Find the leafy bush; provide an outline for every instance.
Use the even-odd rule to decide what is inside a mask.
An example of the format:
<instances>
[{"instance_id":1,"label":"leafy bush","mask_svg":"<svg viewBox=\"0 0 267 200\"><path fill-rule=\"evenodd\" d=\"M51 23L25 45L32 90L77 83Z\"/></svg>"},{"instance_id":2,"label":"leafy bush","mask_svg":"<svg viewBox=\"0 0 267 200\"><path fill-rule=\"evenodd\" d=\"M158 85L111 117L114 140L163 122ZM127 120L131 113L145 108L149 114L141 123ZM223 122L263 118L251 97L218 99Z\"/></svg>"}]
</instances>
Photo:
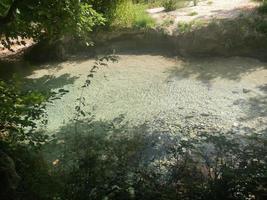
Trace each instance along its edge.
<instances>
[{"instance_id":1,"label":"leafy bush","mask_svg":"<svg viewBox=\"0 0 267 200\"><path fill-rule=\"evenodd\" d=\"M267 21L265 20L260 20L258 21L257 21L255 25L256 25L256 30L259 32L267 35Z\"/></svg>"},{"instance_id":2,"label":"leafy bush","mask_svg":"<svg viewBox=\"0 0 267 200\"><path fill-rule=\"evenodd\" d=\"M88 39L88 33L97 25L102 24L104 20L101 14L97 13L92 7L92 6L85 1L69 0L57 0L35 1L30 1L6 0L3 4L1 0L0 15L0 24L1 28L0 33L3 45L8 48L11 42L10 39L17 39L18 37L27 38L33 38L36 42L45 39L55 41L66 35L75 37ZM7 11L3 11L5 8Z\"/></svg>"},{"instance_id":3,"label":"leafy bush","mask_svg":"<svg viewBox=\"0 0 267 200\"><path fill-rule=\"evenodd\" d=\"M144 28L149 28L153 27L155 23L153 19L145 12L146 6L141 4L134 4L131 2L127 1L118 5L114 13L114 19L111 25L111 26L121 28L127 27Z\"/></svg>"},{"instance_id":4,"label":"leafy bush","mask_svg":"<svg viewBox=\"0 0 267 200\"><path fill-rule=\"evenodd\" d=\"M0 198L4 200L17 199L33 200L40 199L52 199L53 193L52 191L56 188L54 184L55 179L51 177L45 160L44 160L40 151L42 145L48 141L48 136L41 132L37 131L37 126L46 125L46 104L50 99L59 98L67 92L61 89L58 93L54 93L44 94L39 92L23 89L22 84L18 82L14 79L8 83L0 80L0 156L0 164L1 186L5 186L0 188Z\"/></svg>"},{"instance_id":5,"label":"leafy bush","mask_svg":"<svg viewBox=\"0 0 267 200\"><path fill-rule=\"evenodd\" d=\"M139 28L153 28L155 26L155 22L154 19L149 16L145 11L145 9L143 5L136 5L135 8L135 18L133 24L134 27Z\"/></svg>"},{"instance_id":6,"label":"leafy bush","mask_svg":"<svg viewBox=\"0 0 267 200\"><path fill-rule=\"evenodd\" d=\"M177 25L178 32L182 34L190 32L198 29L206 25L206 22L205 21L197 20L196 21L188 22L179 22Z\"/></svg>"},{"instance_id":7,"label":"leafy bush","mask_svg":"<svg viewBox=\"0 0 267 200\"><path fill-rule=\"evenodd\" d=\"M165 0L163 4L163 6L166 10L167 11L172 11L177 9L176 2L176 0Z\"/></svg>"},{"instance_id":8,"label":"leafy bush","mask_svg":"<svg viewBox=\"0 0 267 200\"><path fill-rule=\"evenodd\" d=\"M41 93L30 91L23 91L17 86L15 81L10 84L5 83L5 82L0 80L0 108L1 106L0 115L0 139L12 145L23 143L29 143L30 145L37 146L41 143L45 141L45 136L34 132L37 126L37 121L45 117L45 106L43 103L46 98Z\"/></svg>"},{"instance_id":9,"label":"leafy bush","mask_svg":"<svg viewBox=\"0 0 267 200\"><path fill-rule=\"evenodd\" d=\"M260 13L265 14L267 13L267 1L265 0L264 0L262 4L259 8L260 9L258 9Z\"/></svg>"}]
</instances>

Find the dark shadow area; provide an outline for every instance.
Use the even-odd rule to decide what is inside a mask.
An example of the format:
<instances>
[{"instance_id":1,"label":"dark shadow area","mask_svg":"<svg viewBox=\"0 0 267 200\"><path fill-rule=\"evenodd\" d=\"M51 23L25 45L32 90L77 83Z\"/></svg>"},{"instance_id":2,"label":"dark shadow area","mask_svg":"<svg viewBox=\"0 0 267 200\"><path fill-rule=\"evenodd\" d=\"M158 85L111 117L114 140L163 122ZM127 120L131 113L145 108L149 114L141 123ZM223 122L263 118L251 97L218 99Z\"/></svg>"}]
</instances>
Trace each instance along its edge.
<instances>
[{"instance_id":1,"label":"dark shadow area","mask_svg":"<svg viewBox=\"0 0 267 200\"><path fill-rule=\"evenodd\" d=\"M248 104L248 109L249 107L250 113L249 111L250 118L261 117L267 117L267 96L265 95L266 96L262 96L255 98L250 98L247 104Z\"/></svg>"},{"instance_id":2,"label":"dark shadow area","mask_svg":"<svg viewBox=\"0 0 267 200\"><path fill-rule=\"evenodd\" d=\"M38 91L48 92L54 89L56 89L63 88L65 85L74 84L75 80L76 80L80 77L72 76L69 74L64 74L57 77L52 75L45 75L40 78L28 79L25 80L25 89L30 90L34 90L38 89Z\"/></svg>"},{"instance_id":3,"label":"dark shadow area","mask_svg":"<svg viewBox=\"0 0 267 200\"><path fill-rule=\"evenodd\" d=\"M181 79L192 77L196 78L204 83L208 83L214 79L218 78L223 79L234 80L238 80L244 75L251 72L258 70L267 68L267 63L258 62L252 59L246 58L242 58L234 57L229 59L225 58L214 57L208 59L204 58L200 58L196 59L192 58L184 59L184 62L181 63L181 66L175 66L169 70L165 72L170 74L168 79L179 78L183 78Z\"/></svg>"},{"instance_id":4,"label":"dark shadow area","mask_svg":"<svg viewBox=\"0 0 267 200\"><path fill-rule=\"evenodd\" d=\"M246 116L239 120L241 121L245 121L250 120L257 119L261 122L263 127L266 125L267 113L267 85L265 84L258 87L258 89L264 93L262 94L258 94L257 96L251 97L247 99L239 99L234 102L234 105L239 105L242 109Z\"/></svg>"},{"instance_id":5,"label":"dark shadow area","mask_svg":"<svg viewBox=\"0 0 267 200\"><path fill-rule=\"evenodd\" d=\"M32 73L32 71L36 68L28 62L24 61L12 62L4 61L0 61L0 79L5 80L10 80L15 76L24 77Z\"/></svg>"},{"instance_id":6,"label":"dark shadow area","mask_svg":"<svg viewBox=\"0 0 267 200\"><path fill-rule=\"evenodd\" d=\"M242 107L244 112L245 112L246 116L243 120L251 120L259 118L263 118L262 123L263 126L266 125L264 121L265 118L267 118L267 95L260 95L256 97L252 97L247 100L240 100L239 102L235 102L237 103Z\"/></svg>"},{"instance_id":7,"label":"dark shadow area","mask_svg":"<svg viewBox=\"0 0 267 200\"><path fill-rule=\"evenodd\" d=\"M176 56L176 51L174 51L174 44L169 43L168 37L158 33L151 32L153 33L142 33L135 35L130 34L122 35L118 38L116 38L103 42L96 42L95 46L92 47L72 55L68 60L68 62L73 63L80 63L85 61L89 59L95 59L104 55L120 54L121 55L159 55L172 58Z\"/></svg>"},{"instance_id":8,"label":"dark shadow area","mask_svg":"<svg viewBox=\"0 0 267 200\"><path fill-rule=\"evenodd\" d=\"M266 197L266 185L264 173L266 173L266 149L264 145L265 137L260 138L252 133L253 137L247 136L237 136L230 133L224 133L214 130L208 133L206 129L178 128L173 132L152 131L147 124L134 127L128 125L123 116L119 117L111 121L96 121L89 119L71 123L61 128L53 141L46 145L46 156L52 168L50 173L59 177L60 181L58 194L61 198L74 200L99 199L107 198L116 200L139 199L159 200L166 199L170 200L179 199L203 199L220 200L241 199L235 196L246 197L253 194L257 199L262 200ZM188 137L192 131L197 134L195 138Z\"/></svg>"},{"instance_id":9,"label":"dark shadow area","mask_svg":"<svg viewBox=\"0 0 267 200\"><path fill-rule=\"evenodd\" d=\"M259 88L262 92L267 93L267 84L263 84L265 85L259 86Z\"/></svg>"},{"instance_id":10,"label":"dark shadow area","mask_svg":"<svg viewBox=\"0 0 267 200\"><path fill-rule=\"evenodd\" d=\"M29 62L25 60L11 61L13 62L7 61L1 61L0 59L0 79L7 81L11 80L14 78L23 79L27 77L28 76L32 75L32 74L35 70L48 69L60 70L62 67L61 62L48 62L41 64L36 64Z\"/></svg>"}]
</instances>

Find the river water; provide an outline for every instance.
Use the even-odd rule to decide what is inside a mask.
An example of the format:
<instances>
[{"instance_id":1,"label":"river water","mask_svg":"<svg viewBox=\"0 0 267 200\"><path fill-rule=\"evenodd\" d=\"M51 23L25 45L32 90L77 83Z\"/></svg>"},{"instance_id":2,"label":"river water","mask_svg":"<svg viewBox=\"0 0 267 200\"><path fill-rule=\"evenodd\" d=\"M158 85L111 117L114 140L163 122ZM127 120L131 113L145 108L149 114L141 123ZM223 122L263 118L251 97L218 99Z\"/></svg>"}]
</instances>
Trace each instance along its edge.
<instances>
[{"instance_id":1,"label":"river water","mask_svg":"<svg viewBox=\"0 0 267 200\"><path fill-rule=\"evenodd\" d=\"M157 127L160 123L183 126L204 126L213 128L234 130L245 133L249 130L256 130L260 133L266 131L267 119L267 64L254 59L241 57L221 58L217 57L205 58L187 58L171 57L150 53L144 54L118 54L118 62L109 64L98 69L89 87L84 89L83 95L86 104L82 108L86 113L87 118L94 116L94 121L112 121L119 118L131 125L148 124L152 127ZM56 64L49 64L40 66L36 69L22 73L27 79L31 80L30 88L37 89L56 90L63 88L70 91L61 98L47 105L48 123L45 132L54 133L71 124L75 114L76 99L81 95L83 85L94 63L95 59L84 59L79 61L68 61Z\"/></svg>"}]
</instances>

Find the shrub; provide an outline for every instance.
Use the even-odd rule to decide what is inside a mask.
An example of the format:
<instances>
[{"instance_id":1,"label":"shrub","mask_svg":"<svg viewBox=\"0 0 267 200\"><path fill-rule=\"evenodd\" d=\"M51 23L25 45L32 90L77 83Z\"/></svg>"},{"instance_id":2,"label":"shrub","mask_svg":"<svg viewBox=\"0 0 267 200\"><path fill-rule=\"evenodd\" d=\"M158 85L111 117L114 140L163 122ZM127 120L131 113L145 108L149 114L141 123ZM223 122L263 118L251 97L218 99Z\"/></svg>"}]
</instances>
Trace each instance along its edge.
<instances>
[{"instance_id":1,"label":"shrub","mask_svg":"<svg viewBox=\"0 0 267 200\"><path fill-rule=\"evenodd\" d=\"M49 137L41 132L37 131L37 126L46 125L46 104L50 97L53 98L61 98L56 94L45 94L24 89L21 83L14 79L8 83L0 80L0 162L1 187L5 183L5 186L0 188L0 199L6 200L21 199L33 200L40 199L52 199L52 190L56 188L54 184L55 179L51 177L46 162L43 158L40 150L43 144L47 142ZM67 91L61 89L60 95Z\"/></svg>"},{"instance_id":2,"label":"shrub","mask_svg":"<svg viewBox=\"0 0 267 200\"><path fill-rule=\"evenodd\" d=\"M145 11L145 6L141 5L136 5L135 8L135 18L133 24L134 27L139 28L151 28L155 26L155 22L154 19L149 16Z\"/></svg>"},{"instance_id":3,"label":"shrub","mask_svg":"<svg viewBox=\"0 0 267 200\"><path fill-rule=\"evenodd\" d=\"M260 6L258 10L259 10L260 13L265 14L267 13L267 1L263 1L262 5Z\"/></svg>"},{"instance_id":4,"label":"shrub","mask_svg":"<svg viewBox=\"0 0 267 200\"><path fill-rule=\"evenodd\" d=\"M114 17L111 26L116 27L123 28L127 27L144 28L149 28L153 27L155 23L153 19L145 12L146 6L142 4L134 4L131 2L127 1L118 5L114 13Z\"/></svg>"},{"instance_id":5,"label":"shrub","mask_svg":"<svg viewBox=\"0 0 267 200\"><path fill-rule=\"evenodd\" d=\"M259 32L267 35L267 21L265 20L260 20L262 21L257 21L256 26L256 30Z\"/></svg>"},{"instance_id":6,"label":"shrub","mask_svg":"<svg viewBox=\"0 0 267 200\"><path fill-rule=\"evenodd\" d=\"M46 139L45 135L33 133L37 125L37 120L41 120L45 115L45 106L43 103L45 98L40 92L26 91L24 92L19 86L18 87L13 79L12 83L8 84L0 80L0 108L1 106L0 115L0 139L11 145L15 145L21 143L27 143L33 146L39 145Z\"/></svg>"},{"instance_id":7,"label":"shrub","mask_svg":"<svg viewBox=\"0 0 267 200\"><path fill-rule=\"evenodd\" d=\"M163 4L163 6L166 10L167 11L172 11L177 9L176 1L174 0L165 0Z\"/></svg>"}]
</instances>

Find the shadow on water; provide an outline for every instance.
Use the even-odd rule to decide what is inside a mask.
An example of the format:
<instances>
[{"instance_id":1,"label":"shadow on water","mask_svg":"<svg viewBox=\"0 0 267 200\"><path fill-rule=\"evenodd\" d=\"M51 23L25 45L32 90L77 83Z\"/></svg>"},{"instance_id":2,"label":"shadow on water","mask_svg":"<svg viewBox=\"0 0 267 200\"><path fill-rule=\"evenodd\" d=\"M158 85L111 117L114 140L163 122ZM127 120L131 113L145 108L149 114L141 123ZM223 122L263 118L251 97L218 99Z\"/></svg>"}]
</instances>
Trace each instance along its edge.
<instances>
[{"instance_id":1,"label":"shadow on water","mask_svg":"<svg viewBox=\"0 0 267 200\"><path fill-rule=\"evenodd\" d=\"M243 107L242 108L246 115L243 120L243 118L240 120L243 121L256 119L260 119L260 118L264 119L267 118L267 89L266 84L263 85L258 87L260 91L264 92L263 93L253 97L248 98L247 100L241 99L240 99L235 102L237 104L239 104ZM263 120L262 122L262 126L266 125L267 124L263 124ZM266 129L265 131L267 131Z\"/></svg>"},{"instance_id":2,"label":"shadow on water","mask_svg":"<svg viewBox=\"0 0 267 200\"><path fill-rule=\"evenodd\" d=\"M206 83L211 81L217 78L224 79L233 80L237 81L241 79L243 75L258 70L263 69L267 69L267 63L262 63L253 59L247 58L231 57L233 58L222 58L216 57L214 58L185 59L182 63L181 61L181 66L175 66L166 71L169 75L168 79L178 78L182 78L184 79L192 77L196 78L196 79Z\"/></svg>"},{"instance_id":3,"label":"shadow on water","mask_svg":"<svg viewBox=\"0 0 267 200\"><path fill-rule=\"evenodd\" d=\"M261 199L264 190L258 187L264 185L263 175L259 174L259 170L266 170L263 164L258 162L256 167L252 159L266 160L265 154L266 150L262 144L263 140L252 140L231 134L223 135L216 131L206 133L205 129L178 129L173 132L152 131L150 127L146 124L134 127L130 127L122 115L110 121L95 121L91 118L82 120L77 123L73 122L61 128L57 134L55 139L46 146L46 154L49 161L53 166L53 170L59 172L64 179L64 191L65 199L79 200L88 199L170 199L231 199L233 194L240 194L239 186L243 187L242 195L254 194ZM193 132L197 134L195 138L188 137Z\"/></svg>"},{"instance_id":4,"label":"shadow on water","mask_svg":"<svg viewBox=\"0 0 267 200\"><path fill-rule=\"evenodd\" d=\"M17 78L21 78L23 79L28 76L32 75L32 74L35 70L46 69L60 70L62 67L62 62L55 62L57 61L52 62L38 63L33 63L26 60L20 59L22 60L10 61L6 61L0 60L0 79L8 81L8 80L12 80L14 77Z\"/></svg>"},{"instance_id":5,"label":"shadow on water","mask_svg":"<svg viewBox=\"0 0 267 200\"><path fill-rule=\"evenodd\" d=\"M260 90L261 91L265 93L266 95L267 93L267 84L265 84L263 85L258 87Z\"/></svg>"},{"instance_id":6,"label":"shadow on water","mask_svg":"<svg viewBox=\"0 0 267 200\"><path fill-rule=\"evenodd\" d=\"M158 142L158 138L155 133L154 135L149 134L149 128L147 124L142 125L134 127L130 127L126 121L124 116L120 114L120 116L110 121L96 121L92 118L85 119L78 122L72 121L68 124L60 128L60 130L55 133L57 139L53 142L49 144L46 148L51 161L56 158L60 155L64 154L64 151L71 152L72 155L67 159L72 161L75 157L74 153L75 154L83 154L86 148L93 148L97 151L104 151L107 153L109 148L116 148L109 152L112 153L116 153L123 152L127 151L136 151L141 147L139 154L144 154L144 149L148 142L148 141L154 144ZM123 140L122 144L113 146L108 146L118 142L120 142L116 140ZM126 141L134 141L136 140L135 144L130 144ZM153 158L146 158L147 161ZM128 150L124 149L122 148L128 148ZM132 150L129 149L133 148Z\"/></svg>"},{"instance_id":7,"label":"shadow on water","mask_svg":"<svg viewBox=\"0 0 267 200\"><path fill-rule=\"evenodd\" d=\"M57 77L53 75L45 75L39 78L29 79L28 79L25 81L26 89L35 90L36 90L37 87L39 91L49 92L50 90L62 88L66 85L73 84L74 84L75 80L76 80L80 77L74 76L69 75L71 74L64 74Z\"/></svg>"},{"instance_id":8,"label":"shadow on water","mask_svg":"<svg viewBox=\"0 0 267 200\"><path fill-rule=\"evenodd\" d=\"M29 62L23 61L14 62L0 61L0 79L5 80L11 80L14 76L23 77L24 77L32 73L32 72L35 68L34 65L30 64Z\"/></svg>"}]
</instances>

